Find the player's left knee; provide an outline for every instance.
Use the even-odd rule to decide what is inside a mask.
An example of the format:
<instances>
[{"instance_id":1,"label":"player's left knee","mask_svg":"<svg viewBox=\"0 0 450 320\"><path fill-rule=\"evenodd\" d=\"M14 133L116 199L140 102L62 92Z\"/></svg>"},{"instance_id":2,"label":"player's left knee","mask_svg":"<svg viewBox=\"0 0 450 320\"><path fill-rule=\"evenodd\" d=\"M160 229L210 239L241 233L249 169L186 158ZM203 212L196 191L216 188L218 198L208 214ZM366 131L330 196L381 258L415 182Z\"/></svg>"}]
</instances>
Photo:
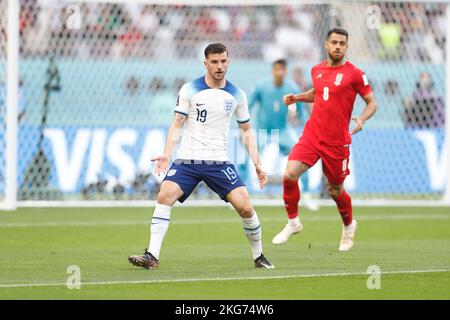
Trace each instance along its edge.
<instances>
[{"instance_id":1,"label":"player's left knee","mask_svg":"<svg viewBox=\"0 0 450 320\"><path fill-rule=\"evenodd\" d=\"M248 218L252 217L253 213L254 210L252 205L247 203L242 205L238 208L238 211L241 217Z\"/></svg>"}]
</instances>

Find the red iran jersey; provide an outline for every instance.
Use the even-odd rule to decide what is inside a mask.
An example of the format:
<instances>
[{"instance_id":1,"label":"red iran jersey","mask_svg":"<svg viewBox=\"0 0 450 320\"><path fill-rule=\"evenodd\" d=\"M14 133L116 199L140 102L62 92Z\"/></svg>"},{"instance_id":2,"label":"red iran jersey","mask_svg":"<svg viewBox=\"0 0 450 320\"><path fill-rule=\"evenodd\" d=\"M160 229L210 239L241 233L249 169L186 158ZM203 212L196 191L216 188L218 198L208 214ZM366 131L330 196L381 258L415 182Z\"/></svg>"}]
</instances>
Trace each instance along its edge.
<instances>
[{"instance_id":1,"label":"red iran jersey","mask_svg":"<svg viewBox=\"0 0 450 320\"><path fill-rule=\"evenodd\" d=\"M325 61L313 67L311 73L315 95L313 108L311 116L305 127L305 132L314 134L322 142L329 145L346 145L351 143L351 136L349 130L350 122L356 95L364 96L368 94L372 91L366 76L362 71L347 60L341 66L335 67L329 67Z\"/></svg>"}]
</instances>

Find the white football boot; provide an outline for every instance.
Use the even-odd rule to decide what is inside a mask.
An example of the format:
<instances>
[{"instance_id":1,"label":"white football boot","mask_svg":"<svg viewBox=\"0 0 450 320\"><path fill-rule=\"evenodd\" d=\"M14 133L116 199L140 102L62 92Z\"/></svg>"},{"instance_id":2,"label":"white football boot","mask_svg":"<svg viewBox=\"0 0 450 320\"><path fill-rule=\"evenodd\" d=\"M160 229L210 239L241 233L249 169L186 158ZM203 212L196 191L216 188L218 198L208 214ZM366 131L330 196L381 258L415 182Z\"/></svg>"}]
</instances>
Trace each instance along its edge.
<instances>
[{"instance_id":1,"label":"white football boot","mask_svg":"<svg viewBox=\"0 0 450 320\"><path fill-rule=\"evenodd\" d=\"M354 241L353 242L357 227L357 221L353 219L351 224L343 227L342 235L340 244L339 249L339 251L348 251L353 247Z\"/></svg>"},{"instance_id":2,"label":"white football boot","mask_svg":"<svg viewBox=\"0 0 450 320\"><path fill-rule=\"evenodd\" d=\"M297 226L292 226L288 223L280 233L279 233L273 238L272 243L276 245L280 245L286 243L291 236L298 233L302 230L303 227L301 223Z\"/></svg>"}]
</instances>

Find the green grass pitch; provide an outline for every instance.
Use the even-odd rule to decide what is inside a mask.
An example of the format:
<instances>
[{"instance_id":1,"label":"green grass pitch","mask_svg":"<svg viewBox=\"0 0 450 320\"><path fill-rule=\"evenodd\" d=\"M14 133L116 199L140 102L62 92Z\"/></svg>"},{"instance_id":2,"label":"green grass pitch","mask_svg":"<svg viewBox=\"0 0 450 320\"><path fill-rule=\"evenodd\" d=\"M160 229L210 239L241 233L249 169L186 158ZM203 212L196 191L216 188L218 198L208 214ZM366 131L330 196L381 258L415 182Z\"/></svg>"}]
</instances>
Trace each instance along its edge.
<instances>
[{"instance_id":1,"label":"green grass pitch","mask_svg":"<svg viewBox=\"0 0 450 320\"><path fill-rule=\"evenodd\" d=\"M14 213L0 212L0 299L410 299L450 299L450 208L424 208L354 207L354 216L359 222L355 245L352 251L343 253L337 251L341 230L340 218L334 207L324 207L318 212L301 211L304 230L284 246L271 245L271 238L283 227L285 220L283 208L269 207L257 207L263 229L264 252L277 268L273 270L254 270L249 247L239 218L235 212L226 207L175 207L172 212L172 221L162 250L160 269L155 271L139 269L127 263L127 255L141 253L147 245L152 208L45 208L21 209ZM81 289L69 289L64 285L68 279L67 267L71 265L78 265L81 271ZM377 265L381 270L381 289L367 289L367 267Z\"/></svg>"}]
</instances>

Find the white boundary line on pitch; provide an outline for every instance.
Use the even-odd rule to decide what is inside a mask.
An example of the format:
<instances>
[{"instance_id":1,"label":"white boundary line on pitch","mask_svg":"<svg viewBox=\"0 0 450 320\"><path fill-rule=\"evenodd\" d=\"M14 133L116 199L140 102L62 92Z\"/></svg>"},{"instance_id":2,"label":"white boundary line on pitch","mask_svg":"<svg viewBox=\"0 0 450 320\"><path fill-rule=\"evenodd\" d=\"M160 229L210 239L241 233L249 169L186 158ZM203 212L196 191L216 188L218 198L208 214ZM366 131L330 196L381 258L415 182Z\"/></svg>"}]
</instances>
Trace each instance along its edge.
<instances>
[{"instance_id":1,"label":"white boundary line on pitch","mask_svg":"<svg viewBox=\"0 0 450 320\"><path fill-rule=\"evenodd\" d=\"M231 281L263 280L287 279L294 278L310 278L331 277L356 276L371 275L363 272L350 273L335 273L313 274L286 275L274 276L234 277L212 278L192 278L168 279L125 281L111 281L89 282L81 282L81 286L92 285L111 285L134 284L172 283L191 282ZM430 269L428 270L405 270L381 272L381 275L402 274L436 273L441 273L450 272L450 269ZM33 287L43 287L66 286L66 283L32 283L28 284L0 284L0 288L10 288Z\"/></svg>"},{"instance_id":2,"label":"white boundary line on pitch","mask_svg":"<svg viewBox=\"0 0 450 320\"><path fill-rule=\"evenodd\" d=\"M151 218L143 220L116 220L94 221L72 221L50 222L0 222L0 228L33 227L86 227L109 226L130 226L146 224L150 223ZM358 220L365 221L397 221L420 220L450 220L450 214L395 214L393 215L362 215L358 217ZM177 225L200 224L211 224L238 223L240 219L234 218L228 218L224 219L186 219L174 220L170 223ZM339 221L340 219L339 215L333 216L310 216L305 217L303 221ZM271 222L284 222L286 219L283 215L278 218L260 218L264 223Z\"/></svg>"},{"instance_id":3,"label":"white boundary line on pitch","mask_svg":"<svg viewBox=\"0 0 450 320\"><path fill-rule=\"evenodd\" d=\"M17 206L26 208L35 207L91 207L155 207L156 201L152 200L62 200L60 201L18 201ZM381 207L385 206L402 207L408 206L415 207L449 207L450 203L447 203L442 200L399 200L377 199L354 199L352 202L354 206L358 206ZM189 200L182 204L177 203L176 206L198 207L229 206L229 204L219 199L212 199L210 200ZM280 199L251 199L254 206L279 206L283 207L284 203L280 195ZM312 199L321 206L335 206L334 201L327 199ZM300 200L300 206L304 203Z\"/></svg>"}]
</instances>

